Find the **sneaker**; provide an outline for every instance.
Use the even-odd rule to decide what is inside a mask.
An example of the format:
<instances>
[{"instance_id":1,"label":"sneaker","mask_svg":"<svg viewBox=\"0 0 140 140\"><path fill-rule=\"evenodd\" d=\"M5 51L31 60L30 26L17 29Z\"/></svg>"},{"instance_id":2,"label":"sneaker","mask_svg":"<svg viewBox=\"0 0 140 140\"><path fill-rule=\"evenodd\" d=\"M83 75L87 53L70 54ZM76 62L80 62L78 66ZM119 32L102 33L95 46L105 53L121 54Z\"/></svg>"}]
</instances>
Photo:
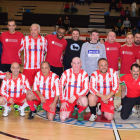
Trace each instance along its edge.
<instances>
[{"instance_id":1,"label":"sneaker","mask_svg":"<svg viewBox=\"0 0 140 140\"><path fill-rule=\"evenodd\" d=\"M138 112L135 106L132 108L132 112L136 114L138 113Z\"/></svg>"},{"instance_id":2,"label":"sneaker","mask_svg":"<svg viewBox=\"0 0 140 140\"><path fill-rule=\"evenodd\" d=\"M79 112L78 111L75 107L74 110L72 114L73 116L77 116L75 115Z\"/></svg>"},{"instance_id":3,"label":"sneaker","mask_svg":"<svg viewBox=\"0 0 140 140\"><path fill-rule=\"evenodd\" d=\"M4 117L8 116L10 111L11 111L11 107L6 107L4 110L3 115Z\"/></svg>"},{"instance_id":4,"label":"sneaker","mask_svg":"<svg viewBox=\"0 0 140 140\"><path fill-rule=\"evenodd\" d=\"M90 112L90 110L89 106L88 106L85 111L86 112Z\"/></svg>"},{"instance_id":5,"label":"sneaker","mask_svg":"<svg viewBox=\"0 0 140 140\"><path fill-rule=\"evenodd\" d=\"M122 107L121 103L120 105L116 107L116 111L119 112L121 111Z\"/></svg>"},{"instance_id":6,"label":"sneaker","mask_svg":"<svg viewBox=\"0 0 140 140\"><path fill-rule=\"evenodd\" d=\"M44 111L41 105L38 105L37 110L40 111Z\"/></svg>"},{"instance_id":7,"label":"sneaker","mask_svg":"<svg viewBox=\"0 0 140 140\"><path fill-rule=\"evenodd\" d=\"M24 109L25 112L29 112L30 111L30 107L29 106Z\"/></svg>"},{"instance_id":8,"label":"sneaker","mask_svg":"<svg viewBox=\"0 0 140 140\"><path fill-rule=\"evenodd\" d=\"M19 105L15 104L14 103L13 107L15 111L18 111Z\"/></svg>"},{"instance_id":9,"label":"sneaker","mask_svg":"<svg viewBox=\"0 0 140 140\"><path fill-rule=\"evenodd\" d=\"M34 111L30 111L28 119L34 119L35 114L36 116L37 111L36 110Z\"/></svg>"},{"instance_id":10,"label":"sneaker","mask_svg":"<svg viewBox=\"0 0 140 140\"><path fill-rule=\"evenodd\" d=\"M96 120L97 116L98 115L91 114L89 121L93 122L94 121Z\"/></svg>"},{"instance_id":11,"label":"sneaker","mask_svg":"<svg viewBox=\"0 0 140 140\"><path fill-rule=\"evenodd\" d=\"M23 116L21 117L25 116L25 113L23 108L21 107L19 107L18 110L20 114L20 116Z\"/></svg>"},{"instance_id":12,"label":"sneaker","mask_svg":"<svg viewBox=\"0 0 140 140\"><path fill-rule=\"evenodd\" d=\"M0 111L4 110L3 109L2 105L1 107L0 105Z\"/></svg>"},{"instance_id":13,"label":"sneaker","mask_svg":"<svg viewBox=\"0 0 140 140\"><path fill-rule=\"evenodd\" d=\"M78 121L83 121L84 120L84 116L83 115L84 111L80 112L82 113L78 113Z\"/></svg>"},{"instance_id":14,"label":"sneaker","mask_svg":"<svg viewBox=\"0 0 140 140\"><path fill-rule=\"evenodd\" d=\"M98 116L99 114L99 117L102 113L100 109L101 103L98 103L97 105L96 112Z\"/></svg>"}]
</instances>

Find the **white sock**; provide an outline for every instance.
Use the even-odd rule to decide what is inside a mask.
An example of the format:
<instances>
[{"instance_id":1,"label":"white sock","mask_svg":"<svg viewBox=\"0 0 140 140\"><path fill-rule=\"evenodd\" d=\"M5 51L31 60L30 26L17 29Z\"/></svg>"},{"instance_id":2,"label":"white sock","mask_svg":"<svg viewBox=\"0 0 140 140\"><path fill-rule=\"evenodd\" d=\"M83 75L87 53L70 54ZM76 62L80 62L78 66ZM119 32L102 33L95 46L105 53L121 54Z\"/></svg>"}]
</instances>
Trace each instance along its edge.
<instances>
[{"instance_id":1,"label":"white sock","mask_svg":"<svg viewBox=\"0 0 140 140\"><path fill-rule=\"evenodd\" d=\"M5 105L1 105L2 107L7 108L10 106L7 106L7 102Z\"/></svg>"},{"instance_id":2,"label":"white sock","mask_svg":"<svg viewBox=\"0 0 140 140\"><path fill-rule=\"evenodd\" d=\"M23 109L29 106L25 101L24 104L20 107Z\"/></svg>"}]
</instances>

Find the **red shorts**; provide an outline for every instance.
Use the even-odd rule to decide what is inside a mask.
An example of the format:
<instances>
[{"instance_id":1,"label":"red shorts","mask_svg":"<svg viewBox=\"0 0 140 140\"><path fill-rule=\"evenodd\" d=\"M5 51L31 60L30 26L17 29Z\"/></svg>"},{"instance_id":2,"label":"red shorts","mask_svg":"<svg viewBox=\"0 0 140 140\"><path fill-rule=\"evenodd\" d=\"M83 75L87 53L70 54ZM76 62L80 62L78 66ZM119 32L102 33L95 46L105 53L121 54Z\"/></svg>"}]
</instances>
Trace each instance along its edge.
<instances>
[{"instance_id":1,"label":"red shorts","mask_svg":"<svg viewBox=\"0 0 140 140\"><path fill-rule=\"evenodd\" d=\"M60 109L60 111L71 111L72 112L73 111L76 104L77 104L77 100L76 100L72 103L67 102L69 101L65 101L68 105L67 107L66 105L66 110Z\"/></svg>"},{"instance_id":2,"label":"red shorts","mask_svg":"<svg viewBox=\"0 0 140 140\"><path fill-rule=\"evenodd\" d=\"M30 86L33 86L34 78L36 74L36 73L40 71L40 69L23 69L23 75L25 75L29 82Z\"/></svg>"},{"instance_id":3,"label":"red shorts","mask_svg":"<svg viewBox=\"0 0 140 140\"><path fill-rule=\"evenodd\" d=\"M54 98L51 98L51 99L46 99L46 103L43 103L43 109L49 112L49 113L55 114L56 108L55 108L55 111L53 112L50 110L50 105L51 105L51 103L53 103L54 100ZM37 97L38 101L34 102L35 104L37 105L39 101L41 103L40 97L39 97L36 92L33 92L35 95ZM37 103L37 104L36 104Z\"/></svg>"},{"instance_id":4,"label":"red shorts","mask_svg":"<svg viewBox=\"0 0 140 140\"><path fill-rule=\"evenodd\" d=\"M106 112L114 114L114 101L112 100L113 101L108 101L108 104L106 104L102 101L100 97L98 97L98 102L102 103L101 104L101 112Z\"/></svg>"},{"instance_id":5,"label":"red shorts","mask_svg":"<svg viewBox=\"0 0 140 140\"><path fill-rule=\"evenodd\" d=\"M14 103L21 106L24 104L22 102L25 98L26 100L26 94L21 95L20 97L16 98L11 97L13 100L14 98ZM10 106L11 105L8 101L8 106Z\"/></svg>"}]
</instances>

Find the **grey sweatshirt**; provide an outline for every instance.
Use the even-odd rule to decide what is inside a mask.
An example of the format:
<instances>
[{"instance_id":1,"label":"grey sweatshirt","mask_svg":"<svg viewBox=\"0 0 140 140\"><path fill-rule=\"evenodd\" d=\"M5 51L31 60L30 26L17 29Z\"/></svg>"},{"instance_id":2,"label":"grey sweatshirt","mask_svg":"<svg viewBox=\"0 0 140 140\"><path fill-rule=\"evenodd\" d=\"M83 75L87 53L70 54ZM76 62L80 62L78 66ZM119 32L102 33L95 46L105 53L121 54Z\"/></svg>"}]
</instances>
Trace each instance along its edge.
<instances>
[{"instance_id":1,"label":"grey sweatshirt","mask_svg":"<svg viewBox=\"0 0 140 140\"><path fill-rule=\"evenodd\" d=\"M123 26L126 27L131 27L131 22L129 20L125 20L124 22L123 20Z\"/></svg>"}]
</instances>

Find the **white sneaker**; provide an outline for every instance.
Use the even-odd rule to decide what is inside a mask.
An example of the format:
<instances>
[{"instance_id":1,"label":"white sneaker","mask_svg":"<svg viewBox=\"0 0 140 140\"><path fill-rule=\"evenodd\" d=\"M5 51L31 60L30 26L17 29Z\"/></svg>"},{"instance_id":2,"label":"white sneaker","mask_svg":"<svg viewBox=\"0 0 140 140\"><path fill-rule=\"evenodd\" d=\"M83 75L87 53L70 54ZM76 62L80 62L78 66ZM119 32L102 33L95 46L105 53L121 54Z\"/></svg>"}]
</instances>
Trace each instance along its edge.
<instances>
[{"instance_id":1,"label":"white sneaker","mask_svg":"<svg viewBox=\"0 0 140 140\"><path fill-rule=\"evenodd\" d=\"M91 114L89 121L93 122L93 120L94 122L97 117L97 115Z\"/></svg>"},{"instance_id":2,"label":"white sneaker","mask_svg":"<svg viewBox=\"0 0 140 140\"><path fill-rule=\"evenodd\" d=\"M132 112L136 114L139 112L137 111L135 105L132 109Z\"/></svg>"},{"instance_id":3,"label":"white sneaker","mask_svg":"<svg viewBox=\"0 0 140 140\"><path fill-rule=\"evenodd\" d=\"M6 107L4 110L3 115L4 117L8 116L10 111L11 111L11 107Z\"/></svg>"},{"instance_id":4,"label":"white sneaker","mask_svg":"<svg viewBox=\"0 0 140 140\"><path fill-rule=\"evenodd\" d=\"M100 107L101 103L98 103L97 105L96 112L98 116L99 114L99 117L102 113L99 107Z\"/></svg>"},{"instance_id":5,"label":"white sneaker","mask_svg":"<svg viewBox=\"0 0 140 140\"><path fill-rule=\"evenodd\" d=\"M20 114L20 116L25 116L25 113L23 108L19 107L18 110Z\"/></svg>"},{"instance_id":6,"label":"white sneaker","mask_svg":"<svg viewBox=\"0 0 140 140\"><path fill-rule=\"evenodd\" d=\"M86 112L90 112L90 110L89 106L88 106L85 111Z\"/></svg>"},{"instance_id":7,"label":"white sneaker","mask_svg":"<svg viewBox=\"0 0 140 140\"><path fill-rule=\"evenodd\" d=\"M122 107L122 105L118 105L120 106L117 106L116 111L119 112L121 111Z\"/></svg>"}]
</instances>

